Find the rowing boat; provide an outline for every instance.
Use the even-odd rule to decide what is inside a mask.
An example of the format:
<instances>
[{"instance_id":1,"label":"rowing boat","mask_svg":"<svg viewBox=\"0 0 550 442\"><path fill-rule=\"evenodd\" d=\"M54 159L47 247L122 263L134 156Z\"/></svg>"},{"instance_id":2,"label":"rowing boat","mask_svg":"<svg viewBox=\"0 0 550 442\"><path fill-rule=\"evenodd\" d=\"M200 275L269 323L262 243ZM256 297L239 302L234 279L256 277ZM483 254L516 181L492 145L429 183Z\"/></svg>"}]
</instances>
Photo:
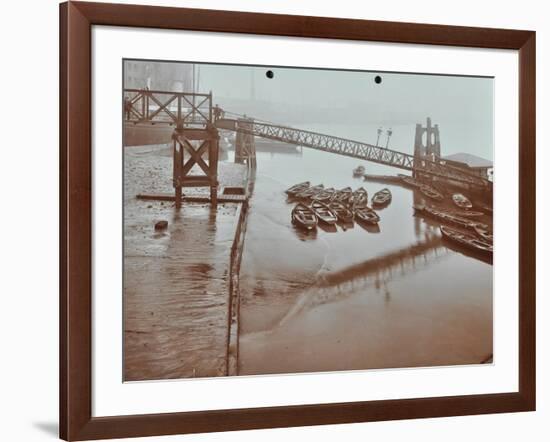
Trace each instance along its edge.
<instances>
[{"instance_id":1,"label":"rowing boat","mask_svg":"<svg viewBox=\"0 0 550 442\"><path fill-rule=\"evenodd\" d=\"M430 186L425 184L421 184L419 187L420 192L426 196L432 199L439 201L441 201L444 197L442 193L441 193L436 189Z\"/></svg>"},{"instance_id":2,"label":"rowing boat","mask_svg":"<svg viewBox=\"0 0 550 442\"><path fill-rule=\"evenodd\" d=\"M346 187L336 192L334 199L336 201L343 202L341 203L347 204L351 198L352 196L352 190L350 187Z\"/></svg>"},{"instance_id":3,"label":"rowing boat","mask_svg":"<svg viewBox=\"0 0 550 442\"><path fill-rule=\"evenodd\" d=\"M338 218L335 213L331 210L329 206L319 201L314 200L311 205L311 209L315 214L320 222L330 225L333 225L337 222Z\"/></svg>"},{"instance_id":4,"label":"rowing boat","mask_svg":"<svg viewBox=\"0 0 550 442\"><path fill-rule=\"evenodd\" d=\"M299 183L292 186L285 191L289 196L293 196L305 190L310 187L310 183L311 182L307 181L305 182Z\"/></svg>"},{"instance_id":5,"label":"rowing boat","mask_svg":"<svg viewBox=\"0 0 550 442\"><path fill-rule=\"evenodd\" d=\"M493 242L493 234L491 230L486 226L480 223L475 225L474 224L474 229L478 236L482 238L483 240L492 244Z\"/></svg>"},{"instance_id":6,"label":"rowing boat","mask_svg":"<svg viewBox=\"0 0 550 442\"><path fill-rule=\"evenodd\" d=\"M364 166L361 165L353 169L353 176L358 177L359 177L363 176L366 170Z\"/></svg>"},{"instance_id":7,"label":"rowing boat","mask_svg":"<svg viewBox=\"0 0 550 442\"><path fill-rule=\"evenodd\" d=\"M326 203L330 202L334 197L336 193L335 189L333 188L329 188L323 190L312 197L312 200L320 201Z\"/></svg>"},{"instance_id":8,"label":"rowing boat","mask_svg":"<svg viewBox=\"0 0 550 442\"><path fill-rule=\"evenodd\" d=\"M347 208L344 204L338 201L332 201L329 205L329 207L332 211L337 216L338 220L344 223L349 223L353 221L354 215L352 211Z\"/></svg>"},{"instance_id":9,"label":"rowing boat","mask_svg":"<svg viewBox=\"0 0 550 442\"><path fill-rule=\"evenodd\" d=\"M365 206L366 207L359 207L354 209L355 217L356 220L368 224L375 225L380 221L380 217L378 215L374 210L370 208Z\"/></svg>"},{"instance_id":10,"label":"rowing boat","mask_svg":"<svg viewBox=\"0 0 550 442\"><path fill-rule=\"evenodd\" d=\"M352 192L352 196L349 202L349 204L353 206L354 207L360 207L364 206L368 204L368 192L362 187L361 187Z\"/></svg>"},{"instance_id":11,"label":"rowing boat","mask_svg":"<svg viewBox=\"0 0 550 442\"><path fill-rule=\"evenodd\" d=\"M390 203L392 199L392 195L389 189L385 188L375 193L372 199L372 206L375 207L381 207L386 205Z\"/></svg>"},{"instance_id":12,"label":"rowing boat","mask_svg":"<svg viewBox=\"0 0 550 442\"><path fill-rule=\"evenodd\" d=\"M477 226L484 229L489 229L489 225L475 221L462 217L454 215L452 213L443 211L435 208L421 205L414 205L414 210L423 213L426 215L434 218L441 222L455 225L464 228L473 230Z\"/></svg>"},{"instance_id":13,"label":"rowing boat","mask_svg":"<svg viewBox=\"0 0 550 442\"><path fill-rule=\"evenodd\" d=\"M304 229L308 230L312 230L316 228L318 221L317 217L312 209L302 203L298 203L292 210L291 217L292 223Z\"/></svg>"},{"instance_id":14,"label":"rowing boat","mask_svg":"<svg viewBox=\"0 0 550 442\"><path fill-rule=\"evenodd\" d=\"M313 186L308 188L303 191L296 194L295 197L302 200L308 200L310 199L325 189L323 184L318 184L320 185Z\"/></svg>"},{"instance_id":15,"label":"rowing boat","mask_svg":"<svg viewBox=\"0 0 550 442\"><path fill-rule=\"evenodd\" d=\"M452 198L454 203L459 207L467 210L472 208L472 204L468 198L462 194L460 193L455 193L457 194L453 194Z\"/></svg>"},{"instance_id":16,"label":"rowing boat","mask_svg":"<svg viewBox=\"0 0 550 442\"><path fill-rule=\"evenodd\" d=\"M467 248L481 253L487 255L492 255L493 251L493 246L488 242L473 235L466 233L460 231L446 226L441 226L440 230L444 238Z\"/></svg>"},{"instance_id":17,"label":"rowing boat","mask_svg":"<svg viewBox=\"0 0 550 442\"><path fill-rule=\"evenodd\" d=\"M480 211L454 211L449 213L453 214L454 216L463 217L479 217L484 215L484 213Z\"/></svg>"}]
</instances>

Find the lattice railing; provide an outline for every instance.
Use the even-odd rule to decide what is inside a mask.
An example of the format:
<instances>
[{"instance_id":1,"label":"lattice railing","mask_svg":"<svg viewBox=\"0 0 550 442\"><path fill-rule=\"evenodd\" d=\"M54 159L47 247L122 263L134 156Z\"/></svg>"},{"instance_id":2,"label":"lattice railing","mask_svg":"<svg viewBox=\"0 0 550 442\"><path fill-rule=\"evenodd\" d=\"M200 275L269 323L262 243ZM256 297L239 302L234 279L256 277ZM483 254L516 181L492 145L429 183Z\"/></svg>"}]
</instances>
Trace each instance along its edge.
<instances>
[{"instance_id":1,"label":"lattice railing","mask_svg":"<svg viewBox=\"0 0 550 442\"><path fill-rule=\"evenodd\" d=\"M418 172L453 180L481 187L491 187L490 181L479 176L454 166L450 166L443 161L433 161L425 158L417 159L412 155L366 143L294 128L256 121L248 127L238 127L235 119L219 119L216 123L217 128L243 132L256 136L324 151L374 162L407 170L414 170Z\"/></svg>"},{"instance_id":2,"label":"lattice railing","mask_svg":"<svg viewBox=\"0 0 550 442\"><path fill-rule=\"evenodd\" d=\"M154 91L143 89L124 89L124 120L135 123L164 124L196 128L203 128L212 122L212 95L186 92L176 92Z\"/></svg>"}]
</instances>

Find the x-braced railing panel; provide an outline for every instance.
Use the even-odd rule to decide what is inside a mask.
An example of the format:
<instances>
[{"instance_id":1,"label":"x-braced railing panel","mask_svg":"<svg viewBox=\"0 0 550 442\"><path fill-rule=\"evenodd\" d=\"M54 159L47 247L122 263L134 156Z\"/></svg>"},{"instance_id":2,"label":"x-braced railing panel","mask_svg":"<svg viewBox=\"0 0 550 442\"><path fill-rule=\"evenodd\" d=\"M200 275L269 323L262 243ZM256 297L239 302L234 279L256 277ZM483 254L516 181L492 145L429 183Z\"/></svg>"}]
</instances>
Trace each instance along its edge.
<instances>
[{"instance_id":1,"label":"x-braced railing panel","mask_svg":"<svg viewBox=\"0 0 550 442\"><path fill-rule=\"evenodd\" d=\"M202 93L157 91L145 89L124 89L124 111L125 121L137 124L165 124L191 128L203 128L212 123L212 95Z\"/></svg>"}]
</instances>

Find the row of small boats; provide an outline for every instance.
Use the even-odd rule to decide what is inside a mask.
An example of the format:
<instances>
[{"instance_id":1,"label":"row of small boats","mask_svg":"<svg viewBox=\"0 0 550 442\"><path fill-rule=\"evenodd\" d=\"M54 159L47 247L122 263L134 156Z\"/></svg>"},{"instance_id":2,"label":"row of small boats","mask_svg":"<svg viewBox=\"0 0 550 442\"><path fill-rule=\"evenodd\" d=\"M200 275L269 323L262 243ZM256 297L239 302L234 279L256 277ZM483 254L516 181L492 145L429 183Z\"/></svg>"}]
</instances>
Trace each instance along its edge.
<instances>
[{"instance_id":1,"label":"row of small boats","mask_svg":"<svg viewBox=\"0 0 550 442\"><path fill-rule=\"evenodd\" d=\"M488 255L492 257L493 251L493 244L474 235L446 226L440 226L440 230L444 238L459 245L468 249L472 249L484 255Z\"/></svg>"},{"instance_id":2,"label":"row of small boats","mask_svg":"<svg viewBox=\"0 0 550 442\"><path fill-rule=\"evenodd\" d=\"M492 227L475 219L486 214L492 215L492 207L481 203L476 204L476 208L482 209L477 211L471 210L473 206L472 202L464 195L460 193L454 193L452 196L452 201L461 211L451 211L425 205L415 205L414 208L416 212L436 220L441 223L440 230L443 238L463 248L480 254L484 256L492 258L493 250L493 238ZM402 182L409 187L416 189L429 198L436 201L443 201L444 195L436 189L409 176L401 176Z\"/></svg>"},{"instance_id":3,"label":"row of small boats","mask_svg":"<svg viewBox=\"0 0 550 442\"><path fill-rule=\"evenodd\" d=\"M422 215L436 220L443 224L440 228L443 237L448 240L470 249L485 254L493 254L493 234L490 226L484 223L480 222L440 209L423 205L415 205L414 208L416 212Z\"/></svg>"},{"instance_id":4,"label":"row of small boats","mask_svg":"<svg viewBox=\"0 0 550 442\"><path fill-rule=\"evenodd\" d=\"M362 187L353 191L350 187L339 190L331 188L325 189L323 185L311 186L309 182L303 182L290 187L286 192L291 198L299 201L292 210L292 222L299 227L308 230L316 229L318 222L329 226L338 223L348 224L354 221L368 225L377 225L380 219L373 207L384 207L391 201L391 193L388 189L384 189L374 194L371 201L372 207L369 207L368 191Z\"/></svg>"},{"instance_id":5,"label":"row of small boats","mask_svg":"<svg viewBox=\"0 0 550 442\"><path fill-rule=\"evenodd\" d=\"M323 184L311 186L311 182L308 181L291 186L286 192L290 198L306 202L320 202L326 204L331 204L335 202L341 203L349 209L353 209L366 206L368 205L368 192L363 187L353 190L349 187L338 190L331 188L324 188ZM371 202L373 207L381 208L386 206L392 201L392 195L389 189L385 188L373 194Z\"/></svg>"},{"instance_id":6,"label":"row of small boats","mask_svg":"<svg viewBox=\"0 0 550 442\"><path fill-rule=\"evenodd\" d=\"M446 197L439 190L412 177L403 175L401 179L404 185L418 190L425 196L436 201L441 201ZM474 206L470 200L463 193L452 193L452 200L455 205L461 209L470 211ZM472 212L476 214L470 216L480 216L486 213L492 215L492 207L482 203L475 204L483 211Z\"/></svg>"},{"instance_id":7,"label":"row of small boats","mask_svg":"<svg viewBox=\"0 0 550 442\"><path fill-rule=\"evenodd\" d=\"M354 220L360 222L370 225L376 225L380 220L378 214L371 208L366 205L350 208L338 201L333 201L327 204L319 201L312 201L310 205L302 202L297 203L293 209L291 215L292 223L297 226L306 230L312 230L316 228L319 222L329 226L334 225L338 222L345 224L353 223Z\"/></svg>"}]
</instances>

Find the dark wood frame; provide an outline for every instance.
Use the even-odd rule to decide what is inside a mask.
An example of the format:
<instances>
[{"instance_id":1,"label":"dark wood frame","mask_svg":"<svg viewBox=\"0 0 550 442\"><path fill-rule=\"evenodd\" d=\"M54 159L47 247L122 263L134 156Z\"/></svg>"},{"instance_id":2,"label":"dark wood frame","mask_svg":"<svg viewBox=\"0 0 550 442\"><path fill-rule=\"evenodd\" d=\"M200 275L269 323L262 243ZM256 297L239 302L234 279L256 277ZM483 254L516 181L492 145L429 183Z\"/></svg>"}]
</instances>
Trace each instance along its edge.
<instances>
[{"instance_id":1,"label":"dark wood frame","mask_svg":"<svg viewBox=\"0 0 550 442\"><path fill-rule=\"evenodd\" d=\"M67 440L80 440L313 425L535 410L535 88L535 32L510 30L313 17L96 3L69 2L60 5L60 437ZM105 25L339 39L506 49L519 51L519 170L520 174L519 265L519 392L444 397L259 408L107 417L92 417L91 256L92 237L91 224L92 181L91 177L91 25Z\"/></svg>"}]
</instances>

